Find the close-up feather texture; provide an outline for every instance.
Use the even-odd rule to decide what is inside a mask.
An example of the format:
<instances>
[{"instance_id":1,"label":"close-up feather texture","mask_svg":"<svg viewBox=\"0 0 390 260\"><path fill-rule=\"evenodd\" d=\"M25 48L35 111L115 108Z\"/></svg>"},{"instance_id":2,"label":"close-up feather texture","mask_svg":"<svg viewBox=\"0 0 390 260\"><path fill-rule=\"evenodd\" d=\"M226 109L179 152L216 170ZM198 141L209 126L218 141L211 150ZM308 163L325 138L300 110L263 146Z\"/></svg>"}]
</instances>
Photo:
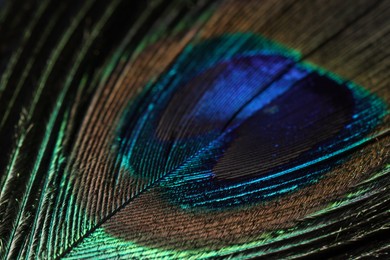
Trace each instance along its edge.
<instances>
[{"instance_id":1,"label":"close-up feather texture","mask_svg":"<svg viewBox=\"0 0 390 260\"><path fill-rule=\"evenodd\" d=\"M6 0L0 2L0 259L250 259L254 258L281 259L305 258L334 259L390 258L390 76L390 0L149 0L139 1L117 0Z\"/></svg>"}]
</instances>

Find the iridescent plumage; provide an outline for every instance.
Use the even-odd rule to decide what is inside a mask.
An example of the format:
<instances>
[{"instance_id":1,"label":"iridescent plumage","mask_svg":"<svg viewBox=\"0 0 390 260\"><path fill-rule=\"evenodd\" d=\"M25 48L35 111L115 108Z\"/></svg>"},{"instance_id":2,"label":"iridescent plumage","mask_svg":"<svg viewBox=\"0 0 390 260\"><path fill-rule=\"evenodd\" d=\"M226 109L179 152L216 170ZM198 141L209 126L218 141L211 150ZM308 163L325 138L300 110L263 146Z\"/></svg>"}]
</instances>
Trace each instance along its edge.
<instances>
[{"instance_id":1,"label":"iridescent plumage","mask_svg":"<svg viewBox=\"0 0 390 260\"><path fill-rule=\"evenodd\" d=\"M0 174L0 258L84 259L139 258L249 258L260 256L271 258L386 256L389 246L388 230L389 116L388 59L382 48L389 42L388 29L389 4L384 1L258 1L254 0L188 1L95 1L19 1L1 3L0 20Z\"/></svg>"}]
</instances>

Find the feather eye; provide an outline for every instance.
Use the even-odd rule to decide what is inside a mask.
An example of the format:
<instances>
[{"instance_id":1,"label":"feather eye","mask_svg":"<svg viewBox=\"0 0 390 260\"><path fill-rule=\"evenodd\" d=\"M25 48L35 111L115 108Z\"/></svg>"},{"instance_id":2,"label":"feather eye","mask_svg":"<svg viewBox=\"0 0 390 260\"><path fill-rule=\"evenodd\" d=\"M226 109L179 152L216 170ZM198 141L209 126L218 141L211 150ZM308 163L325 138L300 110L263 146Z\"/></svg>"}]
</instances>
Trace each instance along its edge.
<instances>
[{"instance_id":1,"label":"feather eye","mask_svg":"<svg viewBox=\"0 0 390 260\"><path fill-rule=\"evenodd\" d=\"M120 137L117 148L121 169L128 174L122 177L153 187L139 196L95 232L69 256L75 258L94 250L94 243L105 244L103 251L108 255L113 254L151 257L160 247L162 255L171 256L171 250L178 250L181 254L195 257L223 255L228 252L241 251L256 245L264 246L291 233L291 220L297 220L303 215L295 213L290 221L284 219L257 223L256 218L266 210L272 217L272 201L287 201L293 197L297 202L308 198L301 193L319 188L324 194L323 203L334 198L333 191L321 186L335 178L327 175L336 169L342 169L350 159L349 154L377 136L371 132L382 120L387 106L377 97L370 95L359 86L301 62L296 54L264 38L248 34L237 34L208 39L183 50L167 72L142 94L143 105L130 103L117 133ZM262 237L275 227L281 235L268 240ZM221 46L230 42L239 47L221 50ZM347 193L348 187L338 186L338 194ZM318 208L308 210L305 214L314 213ZM121 247L122 253L115 249Z\"/></svg>"},{"instance_id":2,"label":"feather eye","mask_svg":"<svg viewBox=\"0 0 390 260\"><path fill-rule=\"evenodd\" d=\"M291 191L314 181L318 177L330 167L331 163L325 163L324 169L315 169L324 161L337 161L338 155L345 153L366 141L365 136L384 116L385 106L378 98L368 97L360 87L299 63L292 53L261 38L240 34L209 40L192 47L181 55L171 69L153 88L161 89L161 94L153 92L158 97L154 103L146 105L146 113L138 112L142 120L131 129L124 128L121 139L125 152L122 161L124 168L129 167L131 174L143 179L179 174L175 171L184 171L185 175L176 178L186 180L187 174L192 181L178 181L186 187L180 190L176 184L167 182L166 186L173 185L174 197L179 198L188 191L192 194L185 199L188 205L221 203L228 204L230 200L239 205L249 197L253 200ZM220 45L233 40L239 47L221 54ZM231 180L249 179L248 185L226 184ZM189 164L196 161L201 165L188 171ZM197 178L206 179L194 186L193 181ZM200 159L209 161L203 165ZM267 194L262 194L261 190L267 190ZM134 120L137 116L127 115Z\"/></svg>"},{"instance_id":3,"label":"feather eye","mask_svg":"<svg viewBox=\"0 0 390 260\"><path fill-rule=\"evenodd\" d=\"M389 110L388 63L382 47L388 42L389 3L381 1L279 1L267 0L173 1L71 0L67 2L19 0L0 3L0 232L0 259L158 259L251 258L344 257L384 256L388 248Z\"/></svg>"}]
</instances>

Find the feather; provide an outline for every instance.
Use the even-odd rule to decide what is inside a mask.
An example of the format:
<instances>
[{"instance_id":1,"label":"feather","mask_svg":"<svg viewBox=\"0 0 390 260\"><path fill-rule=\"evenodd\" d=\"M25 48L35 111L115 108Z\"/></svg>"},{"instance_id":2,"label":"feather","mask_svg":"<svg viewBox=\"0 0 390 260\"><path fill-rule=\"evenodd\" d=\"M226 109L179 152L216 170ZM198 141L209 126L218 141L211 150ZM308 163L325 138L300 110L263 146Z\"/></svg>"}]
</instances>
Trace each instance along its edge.
<instances>
[{"instance_id":1,"label":"feather","mask_svg":"<svg viewBox=\"0 0 390 260\"><path fill-rule=\"evenodd\" d=\"M210 1L129 1L71 0L66 2L17 0L0 3L0 148L0 255L2 259L71 259L246 258L347 257L386 256L388 250L389 180L389 91L387 51L390 5L384 1L244 1L232 0Z\"/></svg>"}]
</instances>

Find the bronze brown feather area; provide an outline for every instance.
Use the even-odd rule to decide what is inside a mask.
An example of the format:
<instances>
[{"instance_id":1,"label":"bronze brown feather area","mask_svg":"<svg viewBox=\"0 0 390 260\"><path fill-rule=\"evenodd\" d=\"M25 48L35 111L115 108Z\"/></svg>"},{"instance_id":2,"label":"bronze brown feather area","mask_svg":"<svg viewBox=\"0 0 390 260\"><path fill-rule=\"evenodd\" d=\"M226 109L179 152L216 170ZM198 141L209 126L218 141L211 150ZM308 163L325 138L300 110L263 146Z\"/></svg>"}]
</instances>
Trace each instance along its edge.
<instances>
[{"instance_id":1,"label":"bronze brown feather area","mask_svg":"<svg viewBox=\"0 0 390 260\"><path fill-rule=\"evenodd\" d=\"M386 1L356 0L277 1L265 0L126 1L122 0L51 1L5 0L0 5L0 259L153 259L258 258L281 259L318 257L335 259L374 257L387 258L389 253L389 188L390 138L388 57L390 4Z\"/></svg>"}]
</instances>

